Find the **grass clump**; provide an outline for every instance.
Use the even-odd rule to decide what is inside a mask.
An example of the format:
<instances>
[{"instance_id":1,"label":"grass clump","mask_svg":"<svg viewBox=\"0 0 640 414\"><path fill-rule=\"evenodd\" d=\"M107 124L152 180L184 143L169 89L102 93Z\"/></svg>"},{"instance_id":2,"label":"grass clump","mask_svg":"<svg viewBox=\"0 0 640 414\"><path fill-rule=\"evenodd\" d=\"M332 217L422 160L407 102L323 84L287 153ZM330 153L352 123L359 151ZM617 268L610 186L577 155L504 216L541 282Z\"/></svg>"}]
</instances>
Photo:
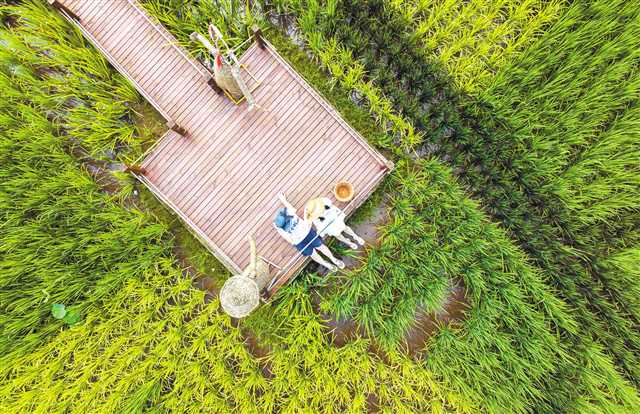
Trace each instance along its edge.
<instances>
[{"instance_id":1,"label":"grass clump","mask_svg":"<svg viewBox=\"0 0 640 414\"><path fill-rule=\"evenodd\" d=\"M87 311L98 302L106 298L128 278L135 278L153 268L167 247L169 238L166 228L138 210L124 210L114 205L113 197L103 192L74 157L67 152L66 142L55 135L55 128L39 109L18 100L5 99L2 103L2 119L6 121L0 133L0 216L2 220L2 241L0 245L0 297L3 333L0 345L3 355L15 349L30 348L59 329L60 324L52 323L49 312L51 302L77 306L83 311ZM0 73L3 90L11 90L11 78Z\"/></svg>"},{"instance_id":2,"label":"grass clump","mask_svg":"<svg viewBox=\"0 0 640 414\"><path fill-rule=\"evenodd\" d=\"M419 44L423 45L425 52L441 63L453 79L457 87L466 92L474 94L480 92L493 78L498 70L517 58L547 27L557 19L566 6L566 1L542 1L538 0L518 1L497 1L475 0L467 2L420 0L394 0L384 3L404 16L404 20L410 23L409 33ZM389 43L394 43L390 34Z\"/></svg>"}]
</instances>

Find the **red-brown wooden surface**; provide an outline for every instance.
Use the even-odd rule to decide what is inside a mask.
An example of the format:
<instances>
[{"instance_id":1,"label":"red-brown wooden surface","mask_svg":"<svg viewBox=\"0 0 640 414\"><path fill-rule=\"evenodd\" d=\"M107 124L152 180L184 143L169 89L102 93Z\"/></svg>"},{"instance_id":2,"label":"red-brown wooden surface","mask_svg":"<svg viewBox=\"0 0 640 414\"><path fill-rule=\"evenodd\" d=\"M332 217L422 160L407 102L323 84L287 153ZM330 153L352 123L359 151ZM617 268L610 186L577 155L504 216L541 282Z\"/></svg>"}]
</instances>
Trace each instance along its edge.
<instances>
[{"instance_id":1,"label":"red-brown wooden surface","mask_svg":"<svg viewBox=\"0 0 640 414\"><path fill-rule=\"evenodd\" d=\"M141 164L148 172L141 179L189 225L230 270L237 271L248 265L249 253L247 235L255 235L259 254L272 264L272 275L284 275L278 287L303 266L304 261L294 248L282 240L272 225L274 213L280 205L275 195L282 191L302 216L305 201L318 196L328 196L350 213L366 199L388 171L389 163L360 137L321 96L316 93L270 46L263 50L253 43L240 59L260 83L253 95L259 107L249 112L246 103L236 105L225 97L217 95L207 84L209 72L178 46L176 40L138 5L131 0L64 0L63 4L80 17L83 32L165 117L189 131L185 137L169 130ZM355 200L347 205L334 200L332 189L339 180L351 181L356 192Z\"/></svg>"}]
</instances>

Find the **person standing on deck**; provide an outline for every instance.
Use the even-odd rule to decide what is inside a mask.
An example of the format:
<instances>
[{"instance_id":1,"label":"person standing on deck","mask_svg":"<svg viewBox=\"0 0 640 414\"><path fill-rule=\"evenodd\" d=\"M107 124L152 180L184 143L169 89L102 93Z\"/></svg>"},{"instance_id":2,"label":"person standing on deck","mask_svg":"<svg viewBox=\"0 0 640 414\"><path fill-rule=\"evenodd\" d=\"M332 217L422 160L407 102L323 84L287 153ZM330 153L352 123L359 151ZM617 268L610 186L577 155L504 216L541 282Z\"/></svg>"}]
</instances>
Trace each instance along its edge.
<instances>
[{"instance_id":1,"label":"person standing on deck","mask_svg":"<svg viewBox=\"0 0 640 414\"><path fill-rule=\"evenodd\" d=\"M357 249L359 245L363 246L366 242L354 232L345 222L346 215L341 209L334 205L330 199L326 197L312 199L308 201L305 207L304 216L305 220L312 221L318 233L321 237L332 236L344 243L352 249Z\"/></svg>"},{"instance_id":2,"label":"person standing on deck","mask_svg":"<svg viewBox=\"0 0 640 414\"><path fill-rule=\"evenodd\" d=\"M283 193L279 193L278 197L285 207L278 210L274 220L274 226L280 235L297 249L303 256L310 257L316 262L330 270L335 270L335 267L324 259L319 253L323 253L336 266L341 269L345 267L344 263L340 260L334 257L332 253L324 243L322 239L313 228L310 222L301 218L297 214L296 210L286 199Z\"/></svg>"}]
</instances>

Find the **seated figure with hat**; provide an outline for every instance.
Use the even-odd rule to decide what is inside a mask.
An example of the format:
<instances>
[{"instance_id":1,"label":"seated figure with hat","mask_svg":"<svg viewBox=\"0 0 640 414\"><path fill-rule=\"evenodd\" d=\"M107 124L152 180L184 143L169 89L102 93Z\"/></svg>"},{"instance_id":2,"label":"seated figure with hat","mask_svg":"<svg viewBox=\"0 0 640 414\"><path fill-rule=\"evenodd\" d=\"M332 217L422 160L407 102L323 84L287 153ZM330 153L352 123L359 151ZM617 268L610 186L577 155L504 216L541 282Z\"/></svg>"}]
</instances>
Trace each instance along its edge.
<instances>
[{"instance_id":1,"label":"seated figure with hat","mask_svg":"<svg viewBox=\"0 0 640 414\"><path fill-rule=\"evenodd\" d=\"M286 199L281 192L278 197L285 207L278 210L274 219L274 226L280 235L291 244L304 256L309 257L321 265L331 270L335 270L334 264L337 268L343 269L345 265L342 261L334 257L332 253L329 249L323 242L322 238L313 228L310 221L300 218L297 214L296 210ZM325 260L319 253L323 253L334 265Z\"/></svg>"},{"instance_id":2,"label":"seated figure with hat","mask_svg":"<svg viewBox=\"0 0 640 414\"><path fill-rule=\"evenodd\" d=\"M345 222L346 215L341 209L334 205L330 199L325 197L311 199L306 203L304 214L305 220L311 221L314 225L318 233L321 237L332 236L343 242L352 249L357 249L358 245L364 245L365 241L354 232Z\"/></svg>"}]
</instances>

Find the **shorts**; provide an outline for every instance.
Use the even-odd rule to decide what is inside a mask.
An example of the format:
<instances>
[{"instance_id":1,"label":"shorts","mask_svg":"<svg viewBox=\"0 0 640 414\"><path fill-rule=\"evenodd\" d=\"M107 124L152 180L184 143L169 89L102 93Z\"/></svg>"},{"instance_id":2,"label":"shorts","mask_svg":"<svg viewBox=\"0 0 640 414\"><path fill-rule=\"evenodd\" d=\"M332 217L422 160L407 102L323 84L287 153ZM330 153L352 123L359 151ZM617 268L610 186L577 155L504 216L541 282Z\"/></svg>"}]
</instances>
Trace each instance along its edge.
<instances>
[{"instance_id":1,"label":"shorts","mask_svg":"<svg viewBox=\"0 0 640 414\"><path fill-rule=\"evenodd\" d=\"M295 245L296 249L301 252L303 256L311 256L316 248L321 246L323 243L322 239L313 228L312 228L307 235L302 241Z\"/></svg>"}]
</instances>

